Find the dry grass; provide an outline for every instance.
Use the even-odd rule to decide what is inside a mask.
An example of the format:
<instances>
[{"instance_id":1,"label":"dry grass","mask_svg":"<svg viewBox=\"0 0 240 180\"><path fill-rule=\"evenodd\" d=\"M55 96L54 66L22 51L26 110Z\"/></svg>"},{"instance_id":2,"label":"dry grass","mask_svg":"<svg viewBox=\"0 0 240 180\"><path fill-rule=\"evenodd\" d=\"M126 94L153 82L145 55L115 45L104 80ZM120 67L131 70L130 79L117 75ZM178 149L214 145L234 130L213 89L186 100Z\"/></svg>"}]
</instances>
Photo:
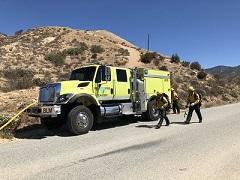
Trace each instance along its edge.
<instances>
[{"instance_id":1,"label":"dry grass","mask_svg":"<svg viewBox=\"0 0 240 180\"><path fill-rule=\"evenodd\" d=\"M21 123L18 121L16 121L9 124L9 125L2 130L0 132L0 138L8 139L12 139L14 137L13 134L19 125ZM6 123L9 121L10 117L11 116L1 115L0 116L0 127L1 127Z\"/></svg>"}]
</instances>

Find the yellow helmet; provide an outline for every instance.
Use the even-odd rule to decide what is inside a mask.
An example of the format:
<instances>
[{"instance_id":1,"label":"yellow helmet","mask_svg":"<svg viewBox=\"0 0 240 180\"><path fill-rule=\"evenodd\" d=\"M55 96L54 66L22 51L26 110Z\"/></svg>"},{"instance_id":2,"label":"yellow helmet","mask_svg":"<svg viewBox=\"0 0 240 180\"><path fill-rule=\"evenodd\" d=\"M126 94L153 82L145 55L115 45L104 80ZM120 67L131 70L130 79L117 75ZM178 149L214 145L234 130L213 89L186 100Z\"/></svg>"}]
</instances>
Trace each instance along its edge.
<instances>
[{"instance_id":1,"label":"yellow helmet","mask_svg":"<svg viewBox=\"0 0 240 180\"><path fill-rule=\"evenodd\" d=\"M194 91L195 89L194 90L193 86L189 86L188 89L188 91Z\"/></svg>"}]
</instances>

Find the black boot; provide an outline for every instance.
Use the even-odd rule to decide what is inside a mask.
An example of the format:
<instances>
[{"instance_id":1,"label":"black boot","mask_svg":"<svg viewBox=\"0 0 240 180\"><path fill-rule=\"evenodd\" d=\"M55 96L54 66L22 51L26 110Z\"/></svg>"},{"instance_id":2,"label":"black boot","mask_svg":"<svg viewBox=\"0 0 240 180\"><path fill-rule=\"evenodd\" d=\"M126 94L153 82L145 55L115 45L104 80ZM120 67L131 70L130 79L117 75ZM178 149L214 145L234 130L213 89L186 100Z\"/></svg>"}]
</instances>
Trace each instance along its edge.
<instances>
[{"instance_id":1,"label":"black boot","mask_svg":"<svg viewBox=\"0 0 240 180\"><path fill-rule=\"evenodd\" d=\"M168 121L170 120L166 121L166 126L169 126L170 125L170 121Z\"/></svg>"},{"instance_id":2,"label":"black boot","mask_svg":"<svg viewBox=\"0 0 240 180\"><path fill-rule=\"evenodd\" d=\"M156 125L155 129L158 129L162 126L157 125Z\"/></svg>"}]
</instances>

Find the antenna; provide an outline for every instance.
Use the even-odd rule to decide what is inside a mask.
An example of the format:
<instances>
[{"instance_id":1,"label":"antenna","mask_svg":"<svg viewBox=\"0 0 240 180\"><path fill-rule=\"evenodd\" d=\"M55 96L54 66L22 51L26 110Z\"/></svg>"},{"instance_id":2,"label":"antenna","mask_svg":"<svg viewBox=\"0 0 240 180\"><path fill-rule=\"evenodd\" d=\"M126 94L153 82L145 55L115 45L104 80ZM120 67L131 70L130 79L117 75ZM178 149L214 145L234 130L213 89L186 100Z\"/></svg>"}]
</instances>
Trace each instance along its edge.
<instances>
[{"instance_id":1,"label":"antenna","mask_svg":"<svg viewBox=\"0 0 240 180\"><path fill-rule=\"evenodd\" d=\"M148 32L148 41L147 39L148 43L147 49L149 52L150 46L150 34Z\"/></svg>"}]
</instances>

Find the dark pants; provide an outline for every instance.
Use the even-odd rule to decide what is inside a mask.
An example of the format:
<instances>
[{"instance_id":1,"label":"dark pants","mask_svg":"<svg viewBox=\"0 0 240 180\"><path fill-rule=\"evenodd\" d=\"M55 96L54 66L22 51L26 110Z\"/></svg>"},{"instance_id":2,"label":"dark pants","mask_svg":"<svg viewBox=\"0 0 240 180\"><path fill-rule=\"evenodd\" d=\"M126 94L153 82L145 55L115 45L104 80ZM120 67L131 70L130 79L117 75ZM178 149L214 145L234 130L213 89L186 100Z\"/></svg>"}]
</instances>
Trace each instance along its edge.
<instances>
[{"instance_id":1,"label":"dark pants","mask_svg":"<svg viewBox=\"0 0 240 180\"><path fill-rule=\"evenodd\" d=\"M169 126L170 122L166 114L166 110L159 110L160 112L160 119L157 125L159 127L161 127L164 119L165 119L166 123L167 126L168 124Z\"/></svg>"},{"instance_id":2,"label":"dark pants","mask_svg":"<svg viewBox=\"0 0 240 180\"><path fill-rule=\"evenodd\" d=\"M180 111L180 108L179 107L178 100L174 100L172 106L174 115L175 113L176 115L176 110L179 115Z\"/></svg>"},{"instance_id":3,"label":"dark pants","mask_svg":"<svg viewBox=\"0 0 240 180\"><path fill-rule=\"evenodd\" d=\"M197 103L197 105L191 106L189 108L188 117L187 115L186 123L189 123L191 120L193 111L195 110L196 113L198 117L200 123L201 121L202 123L202 116L200 111L200 107Z\"/></svg>"}]
</instances>

